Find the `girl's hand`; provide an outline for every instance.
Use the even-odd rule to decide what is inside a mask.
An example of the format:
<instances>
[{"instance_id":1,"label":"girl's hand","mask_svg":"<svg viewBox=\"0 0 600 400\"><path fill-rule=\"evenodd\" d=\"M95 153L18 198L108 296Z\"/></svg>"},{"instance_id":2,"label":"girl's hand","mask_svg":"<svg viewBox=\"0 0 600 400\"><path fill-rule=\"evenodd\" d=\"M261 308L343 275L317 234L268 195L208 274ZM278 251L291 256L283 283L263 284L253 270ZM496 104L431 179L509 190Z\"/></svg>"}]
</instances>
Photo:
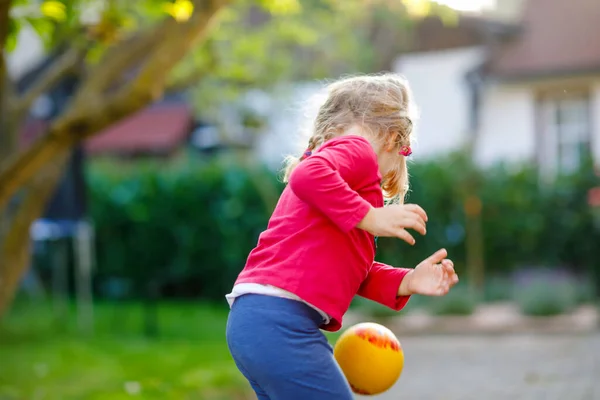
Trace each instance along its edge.
<instances>
[{"instance_id":1,"label":"girl's hand","mask_svg":"<svg viewBox=\"0 0 600 400\"><path fill-rule=\"evenodd\" d=\"M398 291L398 296L405 296L415 294L430 296L441 296L446 295L451 287L458 283L458 277L454 270L454 266L452 260L446 259L447 251L444 249L438 251L422 262L405 276Z\"/></svg>"},{"instance_id":2,"label":"girl's hand","mask_svg":"<svg viewBox=\"0 0 600 400\"><path fill-rule=\"evenodd\" d=\"M400 205L395 204L379 208L372 208L357 226L359 228L365 230L375 236L388 237L397 237L414 246L415 241L414 237L405 230L412 229L423 235L427 234L425 226L427 220L427 216L424 210L417 205L413 204Z\"/></svg>"}]
</instances>

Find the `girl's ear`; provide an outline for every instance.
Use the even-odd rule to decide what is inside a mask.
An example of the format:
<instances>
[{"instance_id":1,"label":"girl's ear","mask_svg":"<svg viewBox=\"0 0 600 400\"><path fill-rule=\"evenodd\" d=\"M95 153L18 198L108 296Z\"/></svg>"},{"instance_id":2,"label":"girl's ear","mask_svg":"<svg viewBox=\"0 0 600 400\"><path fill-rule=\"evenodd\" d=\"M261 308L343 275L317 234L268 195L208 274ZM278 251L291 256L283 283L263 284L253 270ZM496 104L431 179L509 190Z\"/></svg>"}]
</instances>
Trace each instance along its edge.
<instances>
[{"instance_id":1,"label":"girl's ear","mask_svg":"<svg viewBox=\"0 0 600 400\"><path fill-rule=\"evenodd\" d=\"M397 146L396 140L397 134L393 133L390 133L386 141L385 149L387 152L391 152L394 151Z\"/></svg>"}]
</instances>

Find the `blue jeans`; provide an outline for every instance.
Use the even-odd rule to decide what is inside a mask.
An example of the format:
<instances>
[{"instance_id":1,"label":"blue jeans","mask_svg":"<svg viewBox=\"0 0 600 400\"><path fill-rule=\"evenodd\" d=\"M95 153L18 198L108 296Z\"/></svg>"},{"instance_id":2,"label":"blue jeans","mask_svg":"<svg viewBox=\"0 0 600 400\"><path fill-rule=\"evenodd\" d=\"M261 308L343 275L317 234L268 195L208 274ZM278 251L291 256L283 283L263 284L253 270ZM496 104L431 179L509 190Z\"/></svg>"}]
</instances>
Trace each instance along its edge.
<instances>
[{"instance_id":1,"label":"blue jeans","mask_svg":"<svg viewBox=\"0 0 600 400\"><path fill-rule=\"evenodd\" d=\"M226 332L229 349L238 368L249 382L256 393L259 400L353 400L353 395L346 380L333 356L332 349L319 327L323 321L320 314L303 303L293 300L261 295L249 294L236 298L228 319Z\"/></svg>"}]
</instances>

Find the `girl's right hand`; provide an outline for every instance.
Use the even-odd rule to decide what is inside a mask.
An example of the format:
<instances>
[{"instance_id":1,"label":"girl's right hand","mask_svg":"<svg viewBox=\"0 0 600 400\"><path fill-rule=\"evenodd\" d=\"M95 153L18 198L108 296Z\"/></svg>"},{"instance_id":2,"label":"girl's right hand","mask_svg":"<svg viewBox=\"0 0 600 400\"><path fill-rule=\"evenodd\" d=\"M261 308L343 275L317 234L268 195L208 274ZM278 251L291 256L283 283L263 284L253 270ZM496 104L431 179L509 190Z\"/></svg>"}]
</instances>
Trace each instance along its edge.
<instances>
[{"instance_id":1,"label":"girl's right hand","mask_svg":"<svg viewBox=\"0 0 600 400\"><path fill-rule=\"evenodd\" d=\"M427 216L424 210L420 206L413 204L402 205L394 204L379 208L372 208L357 226L357 227L366 231L375 236L388 237L397 237L403 240L409 244L414 246L415 241L414 237L405 229L411 229L416 231L422 235L426 235L426 226Z\"/></svg>"}]
</instances>

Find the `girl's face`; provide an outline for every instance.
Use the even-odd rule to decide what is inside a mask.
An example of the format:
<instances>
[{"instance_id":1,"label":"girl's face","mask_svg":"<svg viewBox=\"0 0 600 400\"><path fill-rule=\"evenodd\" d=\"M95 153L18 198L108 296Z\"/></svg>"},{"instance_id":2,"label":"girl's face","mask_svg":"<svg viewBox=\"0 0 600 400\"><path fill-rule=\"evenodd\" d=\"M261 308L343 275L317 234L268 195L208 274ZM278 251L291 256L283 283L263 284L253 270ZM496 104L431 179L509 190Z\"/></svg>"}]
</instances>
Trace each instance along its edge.
<instances>
[{"instance_id":1,"label":"girl's face","mask_svg":"<svg viewBox=\"0 0 600 400\"><path fill-rule=\"evenodd\" d=\"M381 138L374 137L367 132L366 132L358 126L353 126L344 133L347 134L356 135L365 137L371 144L376 154L377 154L380 176L386 176L391 171L396 168L397 164L402 156L398 154L399 148L395 141L395 135L390 135L386 141L382 141Z\"/></svg>"},{"instance_id":2,"label":"girl's face","mask_svg":"<svg viewBox=\"0 0 600 400\"><path fill-rule=\"evenodd\" d=\"M390 134L386 141L378 140L372 141L372 145L376 153L378 158L379 170L381 175L385 176L393 170L396 169L400 160L399 147L395 140L395 135Z\"/></svg>"},{"instance_id":3,"label":"girl's face","mask_svg":"<svg viewBox=\"0 0 600 400\"><path fill-rule=\"evenodd\" d=\"M385 176L394 169L396 168L398 162L398 158L403 156L398 154L398 151L390 150L386 149L383 145L379 152L377 152L378 158L379 170L381 175Z\"/></svg>"}]
</instances>

